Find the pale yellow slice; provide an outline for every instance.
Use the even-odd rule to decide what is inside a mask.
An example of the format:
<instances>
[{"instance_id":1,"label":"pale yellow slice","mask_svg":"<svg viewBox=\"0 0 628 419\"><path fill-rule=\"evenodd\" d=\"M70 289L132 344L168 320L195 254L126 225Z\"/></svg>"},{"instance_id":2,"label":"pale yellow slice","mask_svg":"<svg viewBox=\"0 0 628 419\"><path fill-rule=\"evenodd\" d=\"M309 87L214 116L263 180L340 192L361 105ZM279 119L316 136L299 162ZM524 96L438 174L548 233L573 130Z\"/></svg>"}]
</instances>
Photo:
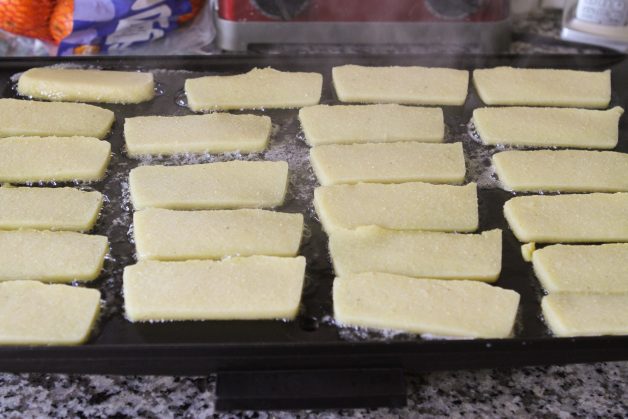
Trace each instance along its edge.
<instances>
[{"instance_id":1,"label":"pale yellow slice","mask_svg":"<svg viewBox=\"0 0 628 419\"><path fill-rule=\"evenodd\" d=\"M332 68L333 83L339 100L343 102L376 103L394 103L420 105L462 105L467 97L469 71L446 68L435 68L411 66L372 67L353 65L344 65Z\"/></svg>"},{"instance_id":2,"label":"pale yellow slice","mask_svg":"<svg viewBox=\"0 0 628 419\"><path fill-rule=\"evenodd\" d=\"M628 241L628 193L605 194L601 193L561 195L553 196L525 196L512 198L504 205L504 214L515 236L522 242L556 243L561 242L623 242Z\"/></svg>"},{"instance_id":3,"label":"pale yellow slice","mask_svg":"<svg viewBox=\"0 0 628 419\"><path fill-rule=\"evenodd\" d=\"M0 345L77 345L86 341L99 314L100 304L100 294L99 290L57 284L53 285L46 285L36 281L13 281L0 284Z\"/></svg>"},{"instance_id":4,"label":"pale yellow slice","mask_svg":"<svg viewBox=\"0 0 628 419\"><path fill-rule=\"evenodd\" d=\"M111 156L111 146L109 142L87 137L10 137L8 138L0 138L0 182L25 183L43 181L49 182L54 181L60 182L71 181L98 181L104 177Z\"/></svg>"},{"instance_id":5,"label":"pale yellow slice","mask_svg":"<svg viewBox=\"0 0 628 419\"><path fill-rule=\"evenodd\" d=\"M207 115L165 116L144 116L125 119L124 133L128 155L132 156L161 154L168 155L179 153L186 153L253 152L263 151L267 146L271 131L271 119L267 116L245 115L235 115L224 113L215 113Z\"/></svg>"},{"instance_id":6,"label":"pale yellow slice","mask_svg":"<svg viewBox=\"0 0 628 419\"><path fill-rule=\"evenodd\" d=\"M593 294L571 293L553 293L542 298L542 310L544 318L554 335L563 337L576 336L623 335L628 335L628 294Z\"/></svg>"},{"instance_id":7,"label":"pale yellow slice","mask_svg":"<svg viewBox=\"0 0 628 419\"><path fill-rule=\"evenodd\" d=\"M474 124L481 139L485 144L494 145L500 144L545 147L561 147L603 149L612 149L618 144L618 128L619 120L624 111L621 107L604 110L520 107L490 107L475 109L473 113Z\"/></svg>"},{"instance_id":8,"label":"pale yellow slice","mask_svg":"<svg viewBox=\"0 0 628 419\"><path fill-rule=\"evenodd\" d=\"M295 108L317 104L320 100L322 88L322 75L318 73L292 72L284 72L269 68L255 68L247 73L229 76L209 76L185 80L185 91L190 109L194 111L201 111L225 109Z\"/></svg>"},{"instance_id":9,"label":"pale yellow slice","mask_svg":"<svg viewBox=\"0 0 628 419\"><path fill-rule=\"evenodd\" d=\"M113 111L90 105L75 103L52 103L27 100L7 99L0 99L0 137L25 136L57 136L61 137L76 136L94 137L102 139L108 135L115 118Z\"/></svg>"},{"instance_id":10,"label":"pale yellow slice","mask_svg":"<svg viewBox=\"0 0 628 419\"><path fill-rule=\"evenodd\" d=\"M96 191L83 191L72 188L39 188L17 187L1 187L0 192L0 230L23 229L43 229L56 230L87 231L92 229L96 221L103 202L103 197L101 193Z\"/></svg>"},{"instance_id":11,"label":"pale yellow slice","mask_svg":"<svg viewBox=\"0 0 628 419\"><path fill-rule=\"evenodd\" d=\"M559 150L561 151L537 150L539 151L507 151L495 154L493 158L496 174L507 189L515 191L605 192L615 192L628 191L628 154L608 151Z\"/></svg>"},{"instance_id":12,"label":"pale yellow slice","mask_svg":"<svg viewBox=\"0 0 628 419\"><path fill-rule=\"evenodd\" d=\"M416 182L398 184L366 184L325 186L314 189L314 206L323 226L328 233L332 233L338 229L352 229L360 226L373 225L396 230L412 230L472 232L478 228L478 215L477 188L475 183L462 186L438 185Z\"/></svg>"},{"instance_id":13,"label":"pale yellow slice","mask_svg":"<svg viewBox=\"0 0 628 419\"><path fill-rule=\"evenodd\" d=\"M461 184L464 180L466 170L462 143L446 144L427 144L415 142L400 142L398 143L336 145L326 145L313 147L310 151L310 160L314 171L321 185L326 186L340 184L353 184L362 182L371 183L394 183L413 182L444 183Z\"/></svg>"},{"instance_id":14,"label":"pale yellow slice","mask_svg":"<svg viewBox=\"0 0 628 419\"><path fill-rule=\"evenodd\" d=\"M611 96L611 71L594 72L557 69L539 69L504 67L473 70L473 82L483 102L488 105L516 105L573 107L592 108L604 108L608 106Z\"/></svg>"},{"instance_id":15,"label":"pale yellow slice","mask_svg":"<svg viewBox=\"0 0 628 419\"><path fill-rule=\"evenodd\" d=\"M283 258L264 256L252 256L245 258L232 258L221 261L194 261L176 262L142 261L135 265L126 267L124 271L123 289L127 319L131 321L198 320L275 319L293 319L298 312L304 279L305 265L305 257Z\"/></svg>"},{"instance_id":16,"label":"pale yellow slice","mask_svg":"<svg viewBox=\"0 0 628 419\"><path fill-rule=\"evenodd\" d=\"M501 230L493 230L479 234L458 234L412 231L398 231L382 229L378 227L371 226L350 230L339 230L330 235L329 248L336 276L345 276L352 273L381 272L423 278L456 279L470 279L491 282L495 281L500 274L502 249Z\"/></svg>"},{"instance_id":17,"label":"pale yellow slice","mask_svg":"<svg viewBox=\"0 0 628 419\"><path fill-rule=\"evenodd\" d=\"M148 207L175 209L223 209L276 207L283 203L288 183L288 164L284 161L230 161L226 162L180 166L142 166L131 170L129 180L132 202L136 210Z\"/></svg>"},{"instance_id":18,"label":"pale yellow slice","mask_svg":"<svg viewBox=\"0 0 628 419\"><path fill-rule=\"evenodd\" d=\"M551 245L536 251L531 255L535 273L544 288L549 292L588 292L611 293L628 293L628 244L620 244L588 245Z\"/></svg>"},{"instance_id":19,"label":"pale yellow slice","mask_svg":"<svg viewBox=\"0 0 628 419\"><path fill-rule=\"evenodd\" d=\"M299 112L299 118L308 144L315 146L329 144L377 143L405 141L436 142L444 142L445 127L443 113L440 108L430 108L406 106L395 104L374 104L372 105L339 105L335 106L321 105L302 108Z\"/></svg>"},{"instance_id":20,"label":"pale yellow slice","mask_svg":"<svg viewBox=\"0 0 628 419\"><path fill-rule=\"evenodd\" d=\"M303 215L253 209L202 211L177 211L162 209L145 209L134 214L134 234L139 259L177 260L198 259L219 259L226 256L248 256L257 255L280 256L295 256L299 250L303 228Z\"/></svg>"},{"instance_id":21,"label":"pale yellow slice","mask_svg":"<svg viewBox=\"0 0 628 419\"><path fill-rule=\"evenodd\" d=\"M521 247L520 249L522 257L526 262L532 262L533 254L535 252L536 248L536 244L535 242L532 242L528 243L524 243Z\"/></svg>"},{"instance_id":22,"label":"pale yellow slice","mask_svg":"<svg viewBox=\"0 0 628 419\"><path fill-rule=\"evenodd\" d=\"M38 280L48 282L90 281L98 277L102 269L105 256L108 250L108 241L106 236L90 235L73 232L58 232L27 230L0 231L0 281L15 280Z\"/></svg>"},{"instance_id":23,"label":"pale yellow slice","mask_svg":"<svg viewBox=\"0 0 628 419\"><path fill-rule=\"evenodd\" d=\"M495 338L505 338L511 336L520 298L516 292L475 281L420 279L382 273L362 273L335 278L333 288L334 318L343 325L403 331L413 333L450 337Z\"/></svg>"},{"instance_id":24,"label":"pale yellow slice","mask_svg":"<svg viewBox=\"0 0 628 419\"><path fill-rule=\"evenodd\" d=\"M19 79L17 89L20 95L41 99L55 101L88 102L119 103L138 103L147 101L152 99L154 95L154 82L152 73L120 71L112 71L87 69L47 68L33 68L23 73Z\"/></svg>"}]
</instances>

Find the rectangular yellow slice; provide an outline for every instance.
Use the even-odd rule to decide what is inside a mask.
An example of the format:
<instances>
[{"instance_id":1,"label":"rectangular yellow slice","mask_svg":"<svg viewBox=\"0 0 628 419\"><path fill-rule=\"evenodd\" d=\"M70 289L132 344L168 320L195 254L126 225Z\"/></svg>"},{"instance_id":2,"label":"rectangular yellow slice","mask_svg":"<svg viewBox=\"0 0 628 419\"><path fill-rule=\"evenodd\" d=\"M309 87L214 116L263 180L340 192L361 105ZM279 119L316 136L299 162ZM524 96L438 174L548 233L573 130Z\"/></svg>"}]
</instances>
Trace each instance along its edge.
<instances>
[{"instance_id":1,"label":"rectangular yellow slice","mask_svg":"<svg viewBox=\"0 0 628 419\"><path fill-rule=\"evenodd\" d=\"M128 156L186 153L253 152L263 151L267 146L271 131L271 119L267 116L245 115L235 115L224 113L215 113L207 115L163 116L142 116L125 119L124 132Z\"/></svg>"},{"instance_id":2,"label":"rectangular yellow slice","mask_svg":"<svg viewBox=\"0 0 628 419\"><path fill-rule=\"evenodd\" d=\"M446 68L435 68L411 66L372 67L353 65L344 65L332 68L333 83L339 100L343 102L376 103L392 103L422 105L462 105L467 97L469 71Z\"/></svg>"},{"instance_id":3,"label":"rectangular yellow slice","mask_svg":"<svg viewBox=\"0 0 628 419\"><path fill-rule=\"evenodd\" d=\"M235 161L179 166L140 166L130 171L129 181L132 201L136 210L151 207L174 209L223 209L276 207L283 203L288 183L288 164L284 161L239 161Z\"/></svg>"},{"instance_id":4,"label":"rectangular yellow slice","mask_svg":"<svg viewBox=\"0 0 628 419\"><path fill-rule=\"evenodd\" d=\"M420 182L461 184L464 180L466 170L462 143L446 144L427 144L415 142L401 142L397 143L334 145L317 146L310 150L310 160L314 171L321 185L326 186L338 184L353 184L361 182L386 183Z\"/></svg>"},{"instance_id":5,"label":"rectangular yellow slice","mask_svg":"<svg viewBox=\"0 0 628 419\"><path fill-rule=\"evenodd\" d=\"M253 209L201 211L177 211L162 209L146 209L134 213L134 234L139 259L177 260L198 259L219 259L226 256L248 256L257 255L280 256L295 256L299 250L303 228L303 215Z\"/></svg>"},{"instance_id":6,"label":"rectangular yellow slice","mask_svg":"<svg viewBox=\"0 0 628 419\"><path fill-rule=\"evenodd\" d=\"M515 236L522 242L556 243L561 242L628 242L628 193L605 194L600 192L590 194L580 194L549 196L525 196L512 198L504 205L504 214Z\"/></svg>"},{"instance_id":7,"label":"rectangular yellow slice","mask_svg":"<svg viewBox=\"0 0 628 419\"><path fill-rule=\"evenodd\" d=\"M330 144L377 143L405 141L436 142L444 142L445 125L442 109L406 106L395 104L374 104L372 105L339 105L335 106L321 105L302 108L299 112L299 118L308 144L314 146Z\"/></svg>"},{"instance_id":8,"label":"rectangular yellow slice","mask_svg":"<svg viewBox=\"0 0 628 419\"><path fill-rule=\"evenodd\" d=\"M493 161L497 175L506 188L515 191L605 192L617 192L628 191L628 154L608 151L561 150L557 151L537 150L539 151L506 151L493 155Z\"/></svg>"},{"instance_id":9,"label":"rectangular yellow slice","mask_svg":"<svg viewBox=\"0 0 628 419\"><path fill-rule=\"evenodd\" d=\"M185 91L190 109L197 112L212 110L277 108L295 108L317 104L320 100L322 88L322 75L318 73L292 72L284 72L269 68L255 68L247 73L228 76L209 76L185 80Z\"/></svg>"},{"instance_id":10,"label":"rectangular yellow slice","mask_svg":"<svg viewBox=\"0 0 628 419\"><path fill-rule=\"evenodd\" d=\"M142 261L135 265L126 267L124 271L123 287L126 315L130 321L197 320L276 319L293 319L298 312L304 279L305 265L305 257L283 258L267 256L252 256L244 258L232 258L220 261L196 261L176 262Z\"/></svg>"},{"instance_id":11,"label":"rectangular yellow slice","mask_svg":"<svg viewBox=\"0 0 628 419\"><path fill-rule=\"evenodd\" d=\"M330 235L329 249L337 276L345 276L351 273L380 272L423 278L456 279L470 279L491 282L495 281L500 274L502 249L501 230L493 230L479 234L459 234L413 231L398 231L382 229L378 227L371 226L350 230L339 230Z\"/></svg>"},{"instance_id":12,"label":"rectangular yellow slice","mask_svg":"<svg viewBox=\"0 0 628 419\"><path fill-rule=\"evenodd\" d=\"M557 69L539 69L504 67L473 70L473 80L475 87L483 102L488 105L517 105L540 106L579 107L586 108L604 108L608 106L611 96L611 71L594 72Z\"/></svg>"},{"instance_id":13,"label":"rectangular yellow slice","mask_svg":"<svg viewBox=\"0 0 628 419\"><path fill-rule=\"evenodd\" d=\"M90 235L73 232L58 232L27 230L18 230L14 231L0 231L0 281L15 280L38 280L46 282L59 282L88 281L96 279L102 270L105 256L108 250L108 241L106 236Z\"/></svg>"},{"instance_id":14,"label":"rectangular yellow slice","mask_svg":"<svg viewBox=\"0 0 628 419\"><path fill-rule=\"evenodd\" d=\"M399 330L412 333L427 334L447 337L504 338L509 337L512 333L520 297L516 292L475 281L420 279L382 273L362 273L335 278L333 288L334 317L343 325L392 330Z\"/></svg>"},{"instance_id":15,"label":"rectangular yellow slice","mask_svg":"<svg viewBox=\"0 0 628 419\"><path fill-rule=\"evenodd\" d=\"M628 294L592 294L570 293L554 293L543 297L541 306L544 318L554 335L562 337L582 336L617 335L628 335Z\"/></svg>"},{"instance_id":16,"label":"rectangular yellow slice","mask_svg":"<svg viewBox=\"0 0 628 419\"><path fill-rule=\"evenodd\" d=\"M619 244L587 245L551 245L535 251L532 255L532 260L535 273L544 288L549 292L587 292L610 293L628 293L628 244Z\"/></svg>"},{"instance_id":17,"label":"rectangular yellow slice","mask_svg":"<svg viewBox=\"0 0 628 419\"><path fill-rule=\"evenodd\" d=\"M360 226L373 225L396 230L414 230L471 232L478 228L478 215L477 188L475 183L462 186L438 185L416 182L398 184L367 184L325 186L316 188L314 194L314 206L323 226L329 234L338 229L352 229Z\"/></svg>"},{"instance_id":18,"label":"rectangular yellow slice","mask_svg":"<svg viewBox=\"0 0 628 419\"><path fill-rule=\"evenodd\" d=\"M55 230L88 231L92 229L96 221L103 202L103 197L101 193L96 191L83 191L68 187L60 188L0 187L0 230L25 229L44 229Z\"/></svg>"},{"instance_id":19,"label":"rectangular yellow slice","mask_svg":"<svg viewBox=\"0 0 628 419\"><path fill-rule=\"evenodd\" d=\"M25 136L57 136L61 137L76 136L94 137L101 139L107 136L115 119L113 111L88 104L72 103L54 103L12 99L0 99L0 137Z\"/></svg>"},{"instance_id":20,"label":"rectangular yellow slice","mask_svg":"<svg viewBox=\"0 0 628 419\"><path fill-rule=\"evenodd\" d=\"M109 142L87 137L10 137L8 138L0 138L0 182L25 183L43 181L48 182L55 181L59 182L72 181L98 181L104 177L110 159L111 147Z\"/></svg>"},{"instance_id":21,"label":"rectangular yellow slice","mask_svg":"<svg viewBox=\"0 0 628 419\"><path fill-rule=\"evenodd\" d=\"M473 112L473 119L475 127L481 139L485 144L494 145L500 144L545 147L565 147L578 148L611 149L617 146L619 136L618 131L619 120L624 111L622 107L616 107L606 110L595 110L563 108L501 107L477 108Z\"/></svg>"},{"instance_id":22,"label":"rectangular yellow slice","mask_svg":"<svg viewBox=\"0 0 628 419\"><path fill-rule=\"evenodd\" d=\"M86 341L99 314L100 304L100 294L99 290L57 284L53 285L46 285L36 281L13 281L0 284L0 345L78 345Z\"/></svg>"},{"instance_id":23,"label":"rectangular yellow slice","mask_svg":"<svg viewBox=\"0 0 628 419\"><path fill-rule=\"evenodd\" d=\"M152 73L121 71L112 71L89 69L48 68L33 68L20 75L17 88L19 94L33 98L55 101L86 102L120 103L124 104L145 102L152 99L154 95L154 82Z\"/></svg>"}]
</instances>

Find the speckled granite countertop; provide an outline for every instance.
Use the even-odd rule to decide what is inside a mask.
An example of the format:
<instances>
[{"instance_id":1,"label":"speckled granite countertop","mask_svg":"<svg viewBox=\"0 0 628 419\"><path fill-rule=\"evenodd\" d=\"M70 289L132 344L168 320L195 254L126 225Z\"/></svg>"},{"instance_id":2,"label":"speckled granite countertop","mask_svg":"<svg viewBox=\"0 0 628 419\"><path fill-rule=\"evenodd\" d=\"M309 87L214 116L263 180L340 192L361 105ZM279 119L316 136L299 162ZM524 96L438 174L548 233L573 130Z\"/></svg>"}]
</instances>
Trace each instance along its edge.
<instances>
[{"instance_id":1,"label":"speckled granite countertop","mask_svg":"<svg viewBox=\"0 0 628 419\"><path fill-rule=\"evenodd\" d=\"M86 418L115 417L172 418L239 417L296 417L319 418L352 417L514 417L590 417L621 418L628 417L628 362L598 363L599 364L520 368L516 369L439 372L408 377L408 406L402 409L277 412L241 412L237 414L215 414L214 409L215 377L156 377L92 376L49 374L0 374L0 417L16 418L33 417L82 417ZM592 54L604 52L598 48L563 44L557 40L560 29L560 15L555 12L545 12L514 20L515 37L510 52L525 54L548 53L577 53ZM412 47L391 51L384 48L310 47L306 53L426 52Z\"/></svg>"},{"instance_id":2,"label":"speckled granite countertop","mask_svg":"<svg viewBox=\"0 0 628 419\"><path fill-rule=\"evenodd\" d=\"M323 418L348 417L372 417L385 418L426 416L431 417L548 417L552 418L587 417L622 418L628 416L628 362L599 364L523 368L517 369L440 372L408 377L408 404L405 408L395 409L277 412L245 412L218 415L214 413L215 377L141 377L44 375L40 374L0 375L0 417L16 418L33 417L64 417L169 418L243 417L252 418L280 417Z\"/></svg>"}]
</instances>

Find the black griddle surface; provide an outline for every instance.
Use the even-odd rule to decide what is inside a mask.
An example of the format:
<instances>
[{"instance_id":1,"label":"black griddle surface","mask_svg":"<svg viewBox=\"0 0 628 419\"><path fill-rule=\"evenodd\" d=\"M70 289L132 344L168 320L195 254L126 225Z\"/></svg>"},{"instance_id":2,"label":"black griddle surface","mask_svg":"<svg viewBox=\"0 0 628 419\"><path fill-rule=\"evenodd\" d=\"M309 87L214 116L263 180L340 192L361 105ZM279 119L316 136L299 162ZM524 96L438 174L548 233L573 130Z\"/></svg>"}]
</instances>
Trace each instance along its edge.
<instances>
[{"instance_id":1,"label":"black griddle surface","mask_svg":"<svg viewBox=\"0 0 628 419\"><path fill-rule=\"evenodd\" d=\"M404 56L341 56L273 57L247 56L215 57L109 57L91 58L11 59L0 61L0 83L3 87L3 97L16 97L12 75L32 67L63 63L107 69L153 71L161 94L149 102L136 105L97 105L113 110L117 117L108 140L112 145L113 158L105 181L83 187L101 190L108 198L94 233L109 235L111 250L103 275L88 286L101 289L105 303L98 326L87 344L75 347L0 347L0 370L16 372L58 372L144 374L202 374L214 371L246 369L295 368L399 367L411 371L583 362L628 359L628 337L555 338L551 336L541 317L540 300L543 294L530 265L522 260L519 244L502 216L502 206L513 194L497 188L479 188L480 231L503 228L503 267L497 286L515 290L522 296L514 337L501 340L429 340L414 335L359 331L339 328L332 321L331 289L333 274L327 252L327 236L322 232L311 206L314 177L306 157L308 151L297 118L298 110L270 110L245 112L271 116L275 128L269 150L258 155L242 156L238 155L166 158L154 158L142 161L127 158L124 152L123 128L124 118L143 115L184 115L193 113L182 105L184 79L209 74L237 74L255 67L271 66L280 70L320 72L324 77L322 103L339 103L331 85L331 67L342 64L443 66L470 70L501 65L592 70L612 69L612 105L628 106L628 64L623 56ZM132 323L125 319L121 289L123 267L136 262L131 230L132 207L129 202L127 181L129 170L140 164L179 164L228 160L233 158L289 160L291 173L289 198L279 210L304 213L307 233L300 253L307 257L308 263L301 313L296 321L232 321ZM474 157L466 163L477 168L489 163L490 149L470 139L467 124L474 108L483 105L471 86L465 106L444 108L448 142L463 141L466 154ZM628 122L622 117L618 151L628 152ZM477 173L470 169L466 180L476 180Z\"/></svg>"}]
</instances>

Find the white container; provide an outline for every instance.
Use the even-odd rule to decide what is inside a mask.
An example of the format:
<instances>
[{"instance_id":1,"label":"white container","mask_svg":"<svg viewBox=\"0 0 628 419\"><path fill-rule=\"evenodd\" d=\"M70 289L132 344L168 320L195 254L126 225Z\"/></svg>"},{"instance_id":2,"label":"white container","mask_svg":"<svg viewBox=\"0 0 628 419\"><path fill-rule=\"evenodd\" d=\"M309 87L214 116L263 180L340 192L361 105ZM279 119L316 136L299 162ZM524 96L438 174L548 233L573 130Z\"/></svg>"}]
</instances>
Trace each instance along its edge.
<instances>
[{"instance_id":1,"label":"white container","mask_svg":"<svg viewBox=\"0 0 628 419\"><path fill-rule=\"evenodd\" d=\"M562 39L608 47L623 52L628 52L628 0L566 0L563 16L563 28L561 35Z\"/></svg>"}]
</instances>

